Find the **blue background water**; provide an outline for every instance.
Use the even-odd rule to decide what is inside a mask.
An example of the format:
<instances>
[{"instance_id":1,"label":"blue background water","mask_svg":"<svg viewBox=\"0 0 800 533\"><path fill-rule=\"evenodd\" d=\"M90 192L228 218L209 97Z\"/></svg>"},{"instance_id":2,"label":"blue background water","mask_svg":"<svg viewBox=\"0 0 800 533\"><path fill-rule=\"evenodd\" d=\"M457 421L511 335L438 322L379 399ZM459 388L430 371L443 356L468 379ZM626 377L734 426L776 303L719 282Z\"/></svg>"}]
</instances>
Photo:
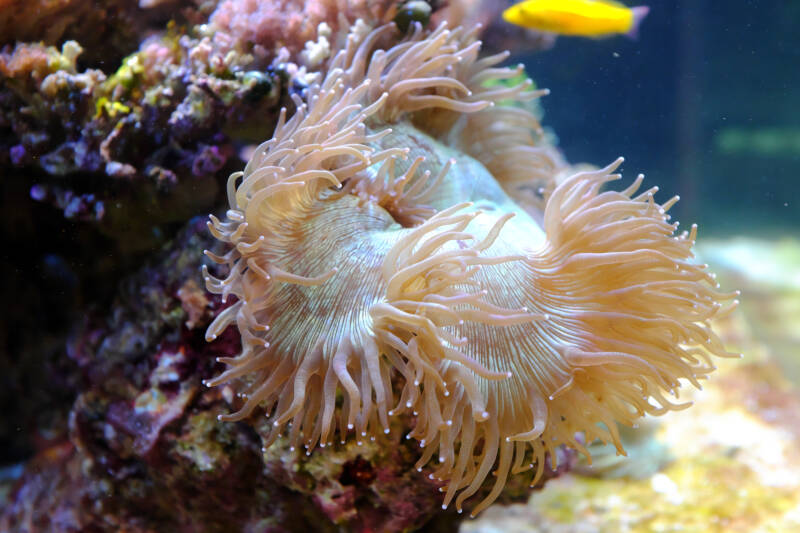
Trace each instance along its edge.
<instances>
[{"instance_id":1,"label":"blue background water","mask_svg":"<svg viewBox=\"0 0 800 533\"><path fill-rule=\"evenodd\" d=\"M646 184L661 186L661 201L676 193L683 199L674 210L684 223L700 222L702 235L749 234L755 236L800 235L800 1L652 0L651 11L641 27L638 41L619 36L600 40L561 37L552 50L514 56L513 60L523 62L538 84L553 91L543 102L545 124L553 127L569 160L605 164L620 155L626 156L625 175L632 179L639 171L647 174Z\"/></svg>"}]
</instances>

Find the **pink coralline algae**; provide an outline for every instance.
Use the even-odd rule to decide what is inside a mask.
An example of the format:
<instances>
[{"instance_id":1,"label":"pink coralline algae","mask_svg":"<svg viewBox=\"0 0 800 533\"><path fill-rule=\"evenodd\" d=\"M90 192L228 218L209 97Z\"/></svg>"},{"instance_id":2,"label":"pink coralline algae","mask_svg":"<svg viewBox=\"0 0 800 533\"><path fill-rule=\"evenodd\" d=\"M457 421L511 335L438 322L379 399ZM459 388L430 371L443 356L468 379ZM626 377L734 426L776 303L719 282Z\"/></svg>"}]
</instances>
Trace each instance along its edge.
<instances>
[{"instance_id":1,"label":"pink coralline algae","mask_svg":"<svg viewBox=\"0 0 800 533\"><path fill-rule=\"evenodd\" d=\"M223 0L210 18L208 28L217 47L224 51L255 51L262 54L273 51L278 47L285 47L291 52L298 52L303 49L305 43L316 39L319 24L326 23L329 27L346 31L349 24L359 18L370 20L380 20L394 2L387 0L370 1L366 0L347 1L339 0ZM341 27L340 21L345 21L345 27Z\"/></svg>"}]
</instances>

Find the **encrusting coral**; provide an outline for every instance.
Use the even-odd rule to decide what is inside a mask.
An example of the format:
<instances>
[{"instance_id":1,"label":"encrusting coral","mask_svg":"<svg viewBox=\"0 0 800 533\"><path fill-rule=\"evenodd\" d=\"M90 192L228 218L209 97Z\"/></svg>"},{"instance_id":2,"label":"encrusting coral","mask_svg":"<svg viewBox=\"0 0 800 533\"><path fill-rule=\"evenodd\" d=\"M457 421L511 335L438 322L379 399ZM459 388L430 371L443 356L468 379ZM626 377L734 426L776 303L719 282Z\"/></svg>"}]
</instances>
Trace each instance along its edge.
<instances>
[{"instance_id":1,"label":"encrusting coral","mask_svg":"<svg viewBox=\"0 0 800 533\"><path fill-rule=\"evenodd\" d=\"M346 21L360 18L366 20L383 20L390 12L394 2L390 0L277 0L221 0L211 15L205 29L214 48L223 55L233 51L250 53L257 57L272 54L275 48L284 47L296 54L320 37L319 26L323 25L334 32L346 34L349 25Z\"/></svg>"},{"instance_id":2,"label":"encrusting coral","mask_svg":"<svg viewBox=\"0 0 800 533\"><path fill-rule=\"evenodd\" d=\"M697 386L714 368L709 355L729 356L709 324L735 306L734 294L719 293L713 275L691 260L696 228L678 235L666 212L678 198L657 204L653 188L636 194L643 177L622 191L604 190L622 159L603 169L571 175L552 149L540 141L539 123L521 107L499 105L538 97L528 82L514 86L486 82L515 78L521 70L498 67L507 55L478 58L480 43L464 29L424 31L417 25L403 41L384 51L375 44L396 30L391 24L366 34L351 34L319 83L312 84L290 119L283 111L273 137L258 148L243 172L232 175L228 183L229 210L224 222L212 216L211 233L232 247L226 255L208 257L230 268L224 280L205 274L208 291L237 299L208 327L208 341L233 324L241 334L243 349L239 356L220 359L229 367L207 385L232 384L242 400L235 413L221 417L232 422L263 411L273 426L265 447L285 433L294 446L324 447L353 433L358 441L389 428L388 417L407 411L416 415L410 437L418 440L423 450L418 469L438 458L431 476L446 481L444 505L461 506L494 472L494 488L471 512L476 515L498 497L509 474L535 468L537 480L558 445L585 451L582 443L600 439L622 449L616 424L634 425L641 416L687 407L674 402L682 378Z\"/></svg>"}]
</instances>

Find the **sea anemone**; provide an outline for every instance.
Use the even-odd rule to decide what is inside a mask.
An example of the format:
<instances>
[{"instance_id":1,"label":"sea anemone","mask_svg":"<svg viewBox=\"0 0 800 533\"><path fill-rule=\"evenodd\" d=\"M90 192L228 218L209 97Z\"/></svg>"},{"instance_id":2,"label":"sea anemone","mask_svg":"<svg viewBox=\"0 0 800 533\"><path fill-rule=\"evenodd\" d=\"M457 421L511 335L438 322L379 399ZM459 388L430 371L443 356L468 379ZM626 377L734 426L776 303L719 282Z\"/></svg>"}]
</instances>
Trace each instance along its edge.
<instances>
[{"instance_id":1,"label":"sea anemone","mask_svg":"<svg viewBox=\"0 0 800 533\"><path fill-rule=\"evenodd\" d=\"M729 356L709 323L735 306L734 295L719 293L713 275L691 260L696 228L678 235L666 212L678 198L657 204L653 188L637 194L642 175L623 191L605 190L622 158L605 168L564 177L568 168L544 142L534 116L515 104L541 95L527 82L512 87L495 81L518 77L520 69L497 67L507 55L480 58L474 33L442 27L426 33L417 24L400 43L381 51L376 44L397 31L392 24L363 35L351 34L322 80L310 87L290 119L283 109L273 137L257 149L244 170L229 177L226 221L211 217L210 231L231 248L224 256L207 255L229 269L223 280L204 272L208 290L237 301L218 315L206 333L209 342L230 325L238 327L244 348L239 356L219 359L229 367L207 385L231 384L240 394L238 410L221 418L233 422L261 412L273 423L265 447L284 432L292 446L325 447L354 433L357 441L390 430L389 417L406 411L414 414L410 437L418 440L423 450L417 468L439 459L431 474L445 482L444 507L454 499L458 510L494 470L496 477L490 493L472 511L475 515L498 497L509 474L534 468L537 481L556 447L564 444L586 452L582 443L600 439L624 454L616 425L633 426L640 417L687 407L666 397L677 397L681 377L696 386L714 369L710 355Z\"/></svg>"}]
</instances>

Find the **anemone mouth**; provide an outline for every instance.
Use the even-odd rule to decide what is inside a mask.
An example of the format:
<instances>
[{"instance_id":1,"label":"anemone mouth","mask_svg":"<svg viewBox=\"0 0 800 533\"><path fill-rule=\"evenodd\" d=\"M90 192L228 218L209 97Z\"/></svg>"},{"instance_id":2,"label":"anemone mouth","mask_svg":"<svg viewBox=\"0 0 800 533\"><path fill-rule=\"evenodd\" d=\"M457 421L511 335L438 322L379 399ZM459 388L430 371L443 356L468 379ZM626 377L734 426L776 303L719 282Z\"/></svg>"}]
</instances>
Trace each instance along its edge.
<instances>
[{"instance_id":1,"label":"anemone mouth","mask_svg":"<svg viewBox=\"0 0 800 533\"><path fill-rule=\"evenodd\" d=\"M622 160L598 171L578 173L556 183L565 166L550 147L539 145L538 122L524 111L499 109L494 102L537 97L528 84L488 88L487 79L509 79L518 71L496 67L505 55L480 59L474 35L441 27L427 34L417 27L400 43L384 52L373 47L391 28L381 27L360 39L353 33L321 82L310 87L306 103L297 100L297 111L289 120L283 111L273 138L259 147L243 172L232 175L228 183L229 209L225 222L212 216L211 233L232 247L226 255L208 257L229 267L225 280L205 274L208 291L238 298L208 328L209 341L231 324L239 328L244 351L237 357L221 359L229 368L208 385L233 384L241 397L238 410L222 419L241 420L262 409L273 425L266 446L287 430L291 446L326 446L354 432L357 442L389 428L389 417L407 411L417 416L409 437L418 439L423 449L418 468L438 459L433 475L446 481L444 505L454 500L459 511L494 469L497 477L489 495L472 510L476 514L497 498L509 474L535 468L534 483L542 476L546 457L562 444L587 452L575 434L614 443L623 454L616 424L630 425L641 416L685 407L669 400L684 379L696 385L714 369L708 354L729 356L709 324L735 306L734 294L721 294L705 268L690 261L697 229L678 235L666 212L677 199L656 205L653 189L637 194L641 176L624 192L602 191ZM400 377L396 394L392 376Z\"/></svg>"}]
</instances>

